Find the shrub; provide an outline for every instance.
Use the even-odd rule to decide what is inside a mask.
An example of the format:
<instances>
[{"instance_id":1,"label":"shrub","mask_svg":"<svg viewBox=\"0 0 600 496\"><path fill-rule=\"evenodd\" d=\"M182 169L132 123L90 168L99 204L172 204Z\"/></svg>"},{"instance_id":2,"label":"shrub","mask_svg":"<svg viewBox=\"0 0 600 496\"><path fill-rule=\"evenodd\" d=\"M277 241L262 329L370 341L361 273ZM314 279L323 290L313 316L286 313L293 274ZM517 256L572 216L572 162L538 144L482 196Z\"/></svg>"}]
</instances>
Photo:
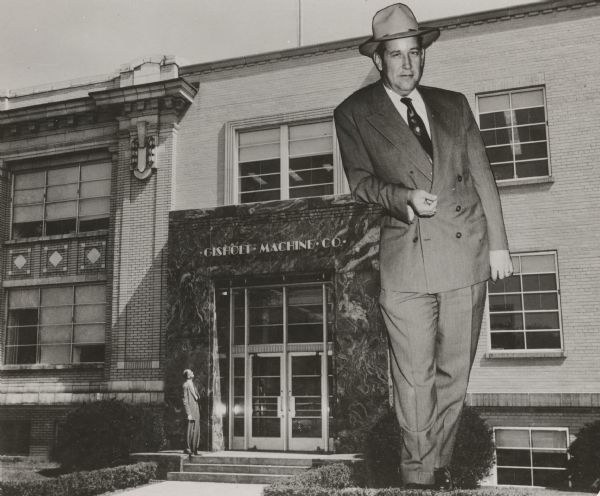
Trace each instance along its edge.
<instances>
[{"instance_id":1,"label":"shrub","mask_svg":"<svg viewBox=\"0 0 600 496\"><path fill-rule=\"evenodd\" d=\"M0 493L4 496L93 496L107 492L136 486L147 483L156 476L156 463L141 462L136 464L90 471L75 472L52 479L20 482L16 481L0 482Z\"/></svg>"},{"instance_id":2,"label":"shrub","mask_svg":"<svg viewBox=\"0 0 600 496\"><path fill-rule=\"evenodd\" d=\"M600 488L600 420L598 420L583 426L579 431L576 438L570 446L569 451L571 457L568 463L568 470L573 486L578 489L598 491Z\"/></svg>"},{"instance_id":3,"label":"shrub","mask_svg":"<svg viewBox=\"0 0 600 496\"><path fill-rule=\"evenodd\" d=\"M107 400L85 404L67 414L65 425L59 434L56 453L56 458L65 470L86 470L113 466L127 462L129 454L138 451L158 451L165 445L162 413L143 406L130 404L115 400Z\"/></svg>"},{"instance_id":4,"label":"shrub","mask_svg":"<svg viewBox=\"0 0 600 496\"><path fill-rule=\"evenodd\" d=\"M315 496L322 493L328 495L332 490L337 489L349 488L358 485L358 483L355 473L355 467L344 463L333 463L310 469L302 473L268 487L264 491L264 496L269 496L272 494L308 494ZM312 490L309 494L302 491Z\"/></svg>"}]
</instances>

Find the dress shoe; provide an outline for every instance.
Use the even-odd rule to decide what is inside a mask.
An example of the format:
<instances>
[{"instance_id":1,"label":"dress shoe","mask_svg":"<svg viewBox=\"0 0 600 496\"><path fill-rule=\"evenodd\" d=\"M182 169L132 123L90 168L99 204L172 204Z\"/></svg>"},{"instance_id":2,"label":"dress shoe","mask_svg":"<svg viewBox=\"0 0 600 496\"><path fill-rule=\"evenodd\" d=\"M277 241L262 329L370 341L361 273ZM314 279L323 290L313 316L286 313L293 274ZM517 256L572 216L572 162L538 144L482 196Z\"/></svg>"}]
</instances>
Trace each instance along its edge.
<instances>
[{"instance_id":1,"label":"dress shoe","mask_svg":"<svg viewBox=\"0 0 600 496\"><path fill-rule=\"evenodd\" d=\"M186 454L190 455L191 453L191 451L190 450L186 448L186 449L183 450L183 453Z\"/></svg>"},{"instance_id":2,"label":"dress shoe","mask_svg":"<svg viewBox=\"0 0 600 496\"><path fill-rule=\"evenodd\" d=\"M454 485L452 479L450 471L447 467L441 467L443 468L435 469L434 473L435 479L435 488L439 490L446 491L450 491L454 489Z\"/></svg>"}]
</instances>

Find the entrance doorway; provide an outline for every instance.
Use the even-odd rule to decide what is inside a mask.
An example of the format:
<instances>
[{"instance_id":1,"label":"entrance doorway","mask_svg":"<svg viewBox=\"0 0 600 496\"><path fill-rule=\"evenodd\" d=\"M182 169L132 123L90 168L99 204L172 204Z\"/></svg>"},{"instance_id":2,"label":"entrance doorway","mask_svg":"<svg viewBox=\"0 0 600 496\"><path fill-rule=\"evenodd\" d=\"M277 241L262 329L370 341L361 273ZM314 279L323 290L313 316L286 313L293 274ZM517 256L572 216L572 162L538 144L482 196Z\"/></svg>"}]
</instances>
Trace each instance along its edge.
<instances>
[{"instance_id":1,"label":"entrance doorway","mask_svg":"<svg viewBox=\"0 0 600 496\"><path fill-rule=\"evenodd\" d=\"M330 447L330 405L332 398L332 350L330 333L332 312L330 284L322 282L233 287L219 290L217 309L220 334L229 333L228 379L227 384L228 413L227 426L230 449L250 449L284 451L328 451Z\"/></svg>"}]
</instances>

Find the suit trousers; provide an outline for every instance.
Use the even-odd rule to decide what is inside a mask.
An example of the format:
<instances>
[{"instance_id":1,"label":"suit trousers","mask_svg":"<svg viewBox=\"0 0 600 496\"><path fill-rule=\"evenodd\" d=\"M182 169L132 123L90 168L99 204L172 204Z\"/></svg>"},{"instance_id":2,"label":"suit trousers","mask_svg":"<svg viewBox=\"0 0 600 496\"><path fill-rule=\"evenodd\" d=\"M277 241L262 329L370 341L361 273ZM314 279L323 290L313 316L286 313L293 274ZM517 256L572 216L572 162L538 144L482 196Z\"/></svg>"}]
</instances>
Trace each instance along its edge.
<instances>
[{"instance_id":1,"label":"suit trousers","mask_svg":"<svg viewBox=\"0 0 600 496\"><path fill-rule=\"evenodd\" d=\"M451 458L470 373L477 346L485 303L486 283L482 282L469 287L433 294L398 292L381 289L380 304L388 333L392 379L394 388L394 403L397 419L403 430L403 444L401 452L400 470L404 483L434 484L434 469L449 466Z\"/></svg>"}]
</instances>

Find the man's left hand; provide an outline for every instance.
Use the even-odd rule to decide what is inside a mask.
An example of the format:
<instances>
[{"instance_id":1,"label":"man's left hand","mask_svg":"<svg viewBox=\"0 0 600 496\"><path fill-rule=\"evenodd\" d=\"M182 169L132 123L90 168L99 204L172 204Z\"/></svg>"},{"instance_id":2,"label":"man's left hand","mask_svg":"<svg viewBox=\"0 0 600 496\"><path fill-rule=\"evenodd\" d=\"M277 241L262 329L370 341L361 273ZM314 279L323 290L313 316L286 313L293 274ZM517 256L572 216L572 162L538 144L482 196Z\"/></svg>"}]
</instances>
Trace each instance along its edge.
<instances>
[{"instance_id":1,"label":"man's left hand","mask_svg":"<svg viewBox=\"0 0 600 496\"><path fill-rule=\"evenodd\" d=\"M489 253L491 272L491 276L492 280L503 279L513 274L513 267L509 251L507 250L491 250Z\"/></svg>"}]
</instances>

